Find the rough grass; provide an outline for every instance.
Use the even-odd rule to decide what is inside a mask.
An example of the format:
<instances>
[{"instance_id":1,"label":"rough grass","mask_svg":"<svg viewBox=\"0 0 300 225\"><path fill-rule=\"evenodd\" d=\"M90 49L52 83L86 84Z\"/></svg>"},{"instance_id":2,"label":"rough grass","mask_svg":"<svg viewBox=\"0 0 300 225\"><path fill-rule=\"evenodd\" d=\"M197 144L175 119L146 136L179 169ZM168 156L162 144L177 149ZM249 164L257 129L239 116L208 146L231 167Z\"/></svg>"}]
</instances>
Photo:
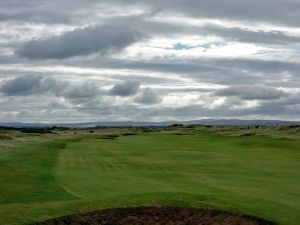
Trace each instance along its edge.
<instances>
[{"instance_id":1,"label":"rough grass","mask_svg":"<svg viewBox=\"0 0 300 225\"><path fill-rule=\"evenodd\" d=\"M1 135L0 133L0 140L12 140L13 138L12 137L5 135Z\"/></svg>"},{"instance_id":2,"label":"rough grass","mask_svg":"<svg viewBox=\"0 0 300 225\"><path fill-rule=\"evenodd\" d=\"M205 128L193 129L177 128L159 132L146 132L115 130L105 130L90 132L79 131L74 134L47 135L44 142L42 136L30 143L20 144L8 151L0 152L0 224L25 224L80 211L105 208L148 205L168 205L210 208L261 217L283 225L298 225L300 220L299 214L300 208L300 182L298 176L300 168L300 140L294 137L298 135L294 130L290 139L289 135L290 129L257 131L249 130ZM126 133L133 133L138 135L121 135ZM107 139L102 137L114 137Z\"/></svg>"}]
</instances>

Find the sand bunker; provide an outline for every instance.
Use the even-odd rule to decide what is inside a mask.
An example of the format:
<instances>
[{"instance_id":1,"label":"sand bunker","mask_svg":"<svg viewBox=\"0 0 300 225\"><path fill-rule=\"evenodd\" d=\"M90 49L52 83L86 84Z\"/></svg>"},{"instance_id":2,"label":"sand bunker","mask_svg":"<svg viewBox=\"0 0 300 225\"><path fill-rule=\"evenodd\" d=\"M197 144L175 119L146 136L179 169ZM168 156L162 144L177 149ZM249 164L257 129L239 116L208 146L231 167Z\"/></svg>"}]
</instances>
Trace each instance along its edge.
<instances>
[{"instance_id":1,"label":"sand bunker","mask_svg":"<svg viewBox=\"0 0 300 225\"><path fill-rule=\"evenodd\" d=\"M247 216L233 215L233 214L204 209L183 208L177 207L141 207L137 208L108 209L79 214L70 215L46 221L38 224L39 225L273 225L273 223L260 219Z\"/></svg>"}]
</instances>

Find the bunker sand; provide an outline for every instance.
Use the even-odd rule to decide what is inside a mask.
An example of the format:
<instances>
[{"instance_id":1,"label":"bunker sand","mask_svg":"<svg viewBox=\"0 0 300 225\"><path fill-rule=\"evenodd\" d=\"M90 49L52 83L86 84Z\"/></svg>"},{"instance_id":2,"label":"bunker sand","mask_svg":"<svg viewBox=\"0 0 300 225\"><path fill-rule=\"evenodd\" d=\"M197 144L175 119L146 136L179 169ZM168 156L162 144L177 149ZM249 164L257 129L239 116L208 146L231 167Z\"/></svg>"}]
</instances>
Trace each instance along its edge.
<instances>
[{"instance_id":1,"label":"bunker sand","mask_svg":"<svg viewBox=\"0 0 300 225\"><path fill-rule=\"evenodd\" d=\"M37 224L35 225L142 225L194 225L273 225L273 223L257 218L246 216L236 215L228 213L204 209L199 209L175 207L140 207L136 208L108 209L79 214L75 214L53 219Z\"/></svg>"}]
</instances>

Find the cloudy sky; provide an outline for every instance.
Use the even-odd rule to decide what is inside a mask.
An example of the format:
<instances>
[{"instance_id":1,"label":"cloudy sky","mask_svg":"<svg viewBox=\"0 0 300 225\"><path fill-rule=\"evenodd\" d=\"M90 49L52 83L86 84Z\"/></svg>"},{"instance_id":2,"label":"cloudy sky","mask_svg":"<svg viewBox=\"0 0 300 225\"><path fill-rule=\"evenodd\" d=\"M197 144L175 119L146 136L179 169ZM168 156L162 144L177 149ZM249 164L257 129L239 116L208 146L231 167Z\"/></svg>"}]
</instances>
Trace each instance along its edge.
<instances>
[{"instance_id":1,"label":"cloudy sky","mask_svg":"<svg viewBox=\"0 0 300 225\"><path fill-rule=\"evenodd\" d=\"M300 120L300 0L294 0L125 0L0 0L0 121L39 122L135 121L187 120L209 118L267 119Z\"/></svg>"}]
</instances>

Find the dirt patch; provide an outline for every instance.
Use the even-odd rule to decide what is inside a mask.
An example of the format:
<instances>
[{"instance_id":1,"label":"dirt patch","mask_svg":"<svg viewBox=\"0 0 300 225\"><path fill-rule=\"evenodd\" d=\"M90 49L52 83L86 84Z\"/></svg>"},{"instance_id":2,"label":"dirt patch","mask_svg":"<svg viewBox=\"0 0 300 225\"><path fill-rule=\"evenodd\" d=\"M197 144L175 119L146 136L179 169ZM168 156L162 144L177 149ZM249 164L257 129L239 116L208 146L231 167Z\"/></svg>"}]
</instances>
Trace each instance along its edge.
<instances>
[{"instance_id":1,"label":"dirt patch","mask_svg":"<svg viewBox=\"0 0 300 225\"><path fill-rule=\"evenodd\" d=\"M241 137L255 136L256 134L257 133L250 132L249 133L245 133L238 135Z\"/></svg>"},{"instance_id":2,"label":"dirt patch","mask_svg":"<svg viewBox=\"0 0 300 225\"><path fill-rule=\"evenodd\" d=\"M66 216L50 220L35 225L274 225L273 223L259 219L246 216L241 216L223 212L219 212L211 210L186 208L172 207L142 207L138 208L108 209L85 213Z\"/></svg>"},{"instance_id":3,"label":"dirt patch","mask_svg":"<svg viewBox=\"0 0 300 225\"><path fill-rule=\"evenodd\" d=\"M112 140L118 137L119 137L119 135L113 134L110 134L106 135L101 135L97 137L100 139L112 139Z\"/></svg>"},{"instance_id":4,"label":"dirt patch","mask_svg":"<svg viewBox=\"0 0 300 225\"><path fill-rule=\"evenodd\" d=\"M123 136L128 136L137 135L137 133L129 132L127 133L123 133Z\"/></svg>"}]
</instances>

